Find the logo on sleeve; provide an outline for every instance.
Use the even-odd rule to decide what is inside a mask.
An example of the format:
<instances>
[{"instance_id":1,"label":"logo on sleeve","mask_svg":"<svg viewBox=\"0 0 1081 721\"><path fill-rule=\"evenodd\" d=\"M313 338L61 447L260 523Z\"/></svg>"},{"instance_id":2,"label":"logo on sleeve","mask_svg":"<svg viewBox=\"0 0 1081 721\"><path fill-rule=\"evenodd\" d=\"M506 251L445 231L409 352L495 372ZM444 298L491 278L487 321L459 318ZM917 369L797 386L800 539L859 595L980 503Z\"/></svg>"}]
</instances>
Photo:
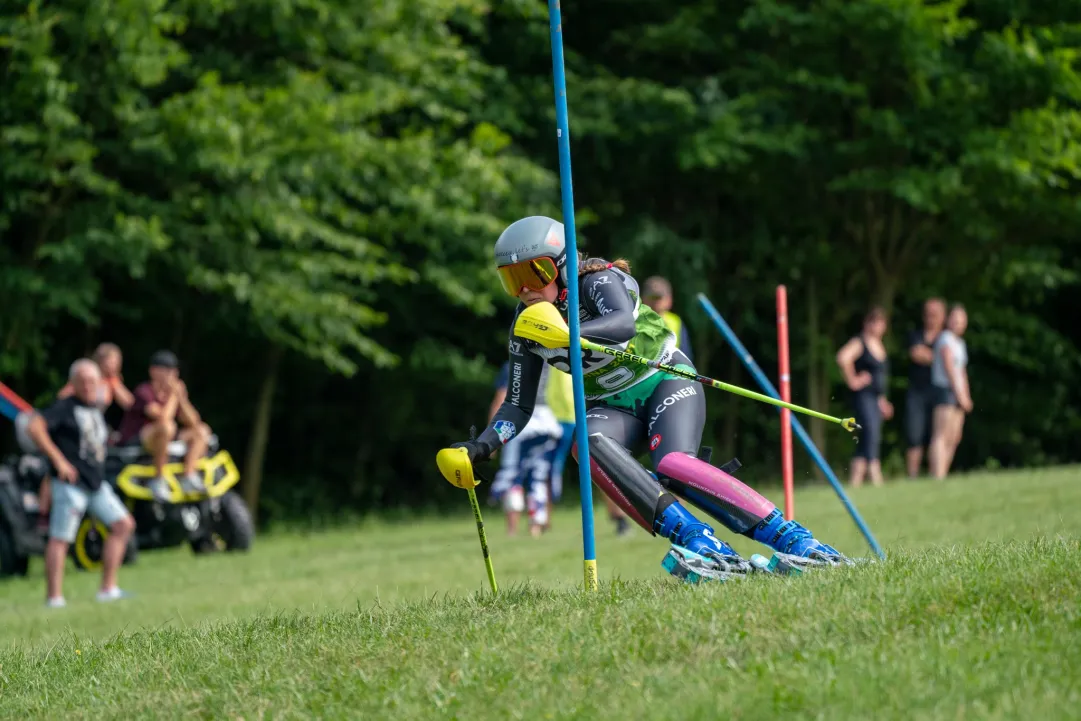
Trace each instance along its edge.
<instances>
[{"instance_id":1,"label":"logo on sleeve","mask_svg":"<svg viewBox=\"0 0 1081 721\"><path fill-rule=\"evenodd\" d=\"M523 368L521 363L515 362L512 367L510 388L511 386L510 401L513 405L519 405L521 399L522 381Z\"/></svg>"},{"instance_id":2,"label":"logo on sleeve","mask_svg":"<svg viewBox=\"0 0 1081 721\"><path fill-rule=\"evenodd\" d=\"M509 340L509 352L513 354L521 354L521 342L514 340Z\"/></svg>"},{"instance_id":3,"label":"logo on sleeve","mask_svg":"<svg viewBox=\"0 0 1081 721\"><path fill-rule=\"evenodd\" d=\"M599 275L593 282L591 288L592 291L596 291L599 285L607 285L611 284L611 278L607 275Z\"/></svg>"},{"instance_id":4,"label":"logo on sleeve","mask_svg":"<svg viewBox=\"0 0 1081 721\"><path fill-rule=\"evenodd\" d=\"M493 427L502 444L505 444L511 440L516 434L516 427L514 423L509 421L502 420L496 422Z\"/></svg>"}]
</instances>

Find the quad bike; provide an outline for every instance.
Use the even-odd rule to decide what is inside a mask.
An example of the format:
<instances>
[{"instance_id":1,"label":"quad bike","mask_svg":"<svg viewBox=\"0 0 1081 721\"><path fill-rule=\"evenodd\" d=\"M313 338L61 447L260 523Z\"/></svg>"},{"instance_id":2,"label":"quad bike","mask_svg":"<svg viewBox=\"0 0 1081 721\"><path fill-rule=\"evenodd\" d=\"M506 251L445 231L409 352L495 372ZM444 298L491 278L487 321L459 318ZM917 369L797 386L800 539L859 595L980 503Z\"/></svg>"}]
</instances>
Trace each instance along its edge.
<instances>
[{"instance_id":1,"label":"quad bike","mask_svg":"<svg viewBox=\"0 0 1081 721\"><path fill-rule=\"evenodd\" d=\"M256 535L251 513L241 496L233 489L241 476L229 452L219 448L216 436L211 436L207 454L199 460L196 468L203 481L205 491L185 493L179 482L183 469L183 458L187 450L184 441L172 441L169 446L169 461L163 470L171 491L171 497L167 503L157 502L147 484L156 476L151 459L140 446L119 446L111 448L106 461L107 474L135 519L137 545L140 550L173 547L187 542L196 554L218 551L247 551Z\"/></svg>"},{"instance_id":2,"label":"quad bike","mask_svg":"<svg viewBox=\"0 0 1081 721\"><path fill-rule=\"evenodd\" d=\"M136 528L125 554L124 564L134 563L140 550L173 547L187 542L198 555L219 550L246 551L254 539L254 527L250 512L241 497L232 489L239 480L239 473L229 453L219 449L216 437L212 437L207 455L197 463L197 469L204 481L205 492L184 493L177 479L183 470L182 460L187 450L183 441L173 441L169 447L169 462L163 470L173 494L167 503L158 502L146 485L156 475L151 459L140 447L126 446L110 447L106 462L107 479L135 518ZM48 463L39 455L25 454L0 465L0 576L26 575L29 555L43 555L48 530L38 526L38 487L48 470ZM108 528L88 515L82 519L69 552L77 568L84 570L99 568Z\"/></svg>"}]
</instances>

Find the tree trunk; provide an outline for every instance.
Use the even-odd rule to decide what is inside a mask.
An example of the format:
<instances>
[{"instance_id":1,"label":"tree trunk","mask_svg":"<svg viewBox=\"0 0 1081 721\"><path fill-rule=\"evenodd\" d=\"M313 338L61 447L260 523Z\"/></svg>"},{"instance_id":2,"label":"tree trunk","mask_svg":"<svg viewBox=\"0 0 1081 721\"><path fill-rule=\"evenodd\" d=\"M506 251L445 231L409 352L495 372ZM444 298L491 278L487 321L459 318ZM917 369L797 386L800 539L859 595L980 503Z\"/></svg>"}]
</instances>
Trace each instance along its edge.
<instances>
[{"instance_id":1,"label":"tree trunk","mask_svg":"<svg viewBox=\"0 0 1081 721\"><path fill-rule=\"evenodd\" d=\"M879 274L876 280L876 284L872 294L872 303L879 306L886 312L888 318L891 315L892 307L896 297L896 290L901 279L895 274L888 273Z\"/></svg>"},{"instance_id":2,"label":"tree trunk","mask_svg":"<svg viewBox=\"0 0 1081 721\"><path fill-rule=\"evenodd\" d=\"M266 358L262 380L255 408L244 467L243 484L243 496L251 512L254 521L257 517L258 504L263 474L263 469L273 407L273 398L275 394L283 348L277 345L272 345Z\"/></svg>"}]
</instances>

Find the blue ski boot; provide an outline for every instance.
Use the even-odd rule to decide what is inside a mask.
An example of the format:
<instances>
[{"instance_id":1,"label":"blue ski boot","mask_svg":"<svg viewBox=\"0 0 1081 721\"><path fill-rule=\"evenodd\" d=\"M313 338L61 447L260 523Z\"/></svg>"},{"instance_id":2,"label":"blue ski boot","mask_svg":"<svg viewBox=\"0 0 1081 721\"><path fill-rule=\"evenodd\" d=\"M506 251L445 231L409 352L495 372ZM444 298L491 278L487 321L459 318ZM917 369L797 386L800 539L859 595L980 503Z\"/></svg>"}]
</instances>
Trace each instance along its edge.
<instances>
[{"instance_id":1,"label":"blue ski boot","mask_svg":"<svg viewBox=\"0 0 1081 721\"><path fill-rule=\"evenodd\" d=\"M835 549L815 539L810 531L795 521L785 521L780 510L776 509L754 529L753 538L758 541L773 548L776 552L770 562L768 570L774 573L799 575L806 568L845 565L855 565L852 561Z\"/></svg>"},{"instance_id":2,"label":"blue ski boot","mask_svg":"<svg viewBox=\"0 0 1081 721\"><path fill-rule=\"evenodd\" d=\"M699 521L677 501L665 508L655 523L655 531L673 543L673 547L662 561L662 566L674 576L693 583L705 580L725 580L731 577L742 577L752 572L753 567L728 545L715 537L710 526Z\"/></svg>"}]
</instances>

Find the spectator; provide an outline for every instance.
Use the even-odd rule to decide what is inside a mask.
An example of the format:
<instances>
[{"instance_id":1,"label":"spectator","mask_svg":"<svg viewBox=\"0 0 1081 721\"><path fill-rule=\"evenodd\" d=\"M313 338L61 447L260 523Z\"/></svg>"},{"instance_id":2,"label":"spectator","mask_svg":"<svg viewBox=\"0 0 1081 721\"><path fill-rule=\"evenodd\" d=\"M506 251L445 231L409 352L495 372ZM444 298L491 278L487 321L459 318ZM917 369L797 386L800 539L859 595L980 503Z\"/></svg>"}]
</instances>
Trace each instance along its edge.
<instances>
[{"instance_id":1,"label":"spectator","mask_svg":"<svg viewBox=\"0 0 1081 721\"><path fill-rule=\"evenodd\" d=\"M642 299L645 303L662 317L668 327L676 336L678 348L693 362L693 358L689 336L681 318L671 310L673 303L673 293L671 285L668 280L660 276L651 276L644 282Z\"/></svg>"},{"instance_id":2,"label":"spectator","mask_svg":"<svg viewBox=\"0 0 1081 721\"><path fill-rule=\"evenodd\" d=\"M893 408L886 395L889 364L883 340L887 327L886 311L875 306L865 317L861 333L847 342L837 353L836 360L850 391L856 421L862 428L850 470L850 482L853 487L860 487L869 470L872 483L877 486L883 483L880 460L881 431L883 421L892 418Z\"/></svg>"},{"instance_id":3,"label":"spectator","mask_svg":"<svg viewBox=\"0 0 1081 721\"><path fill-rule=\"evenodd\" d=\"M552 503L558 503L562 496L563 474L566 460L574 443L575 431L575 416L572 380L571 375L550 366L548 381L547 402L561 427L561 437L552 459L550 487Z\"/></svg>"},{"instance_id":4,"label":"spectator","mask_svg":"<svg viewBox=\"0 0 1081 721\"><path fill-rule=\"evenodd\" d=\"M99 386L99 396L97 404L104 413L114 403L127 412L134 402L134 397L125 385L122 378L121 371L123 358L119 347L112 343L101 343L91 357L98 366L101 372L103 381ZM70 396L75 392L72 385L69 381L58 393L58 398L62 399Z\"/></svg>"},{"instance_id":5,"label":"spectator","mask_svg":"<svg viewBox=\"0 0 1081 721\"><path fill-rule=\"evenodd\" d=\"M549 487L551 464L560 440L561 428L546 400L546 386L551 375L560 371L545 365L540 380L533 412L526 426L502 445L500 465L490 489L492 501L502 501L507 523L508 534L516 534L521 512L528 510L531 534L536 538L549 527L550 498ZM503 364L496 382L496 391L490 408L489 419L494 416L505 399L510 379L510 362Z\"/></svg>"},{"instance_id":6,"label":"spectator","mask_svg":"<svg viewBox=\"0 0 1081 721\"><path fill-rule=\"evenodd\" d=\"M937 398L931 379L935 343L944 326L946 314L946 304L941 298L931 298L925 302L923 310L923 328L912 330L907 343L910 361L905 413L906 451L906 469L908 477L913 478L918 476L923 457L924 449L930 445L933 420L933 411Z\"/></svg>"},{"instance_id":7,"label":"spectator","mask_svg":"<svg viewBox=\"0 0 1081 721\"><path fill-rule=\"evenodd\" d=\"M947 475L961 438L966 414L972 412L973 404L971 399L967 369L968 362L967 345L963 339L967 326L967 313L962 305L956 304L950 309L946 329L939 336L934 347L934 361L932 367L932 381L938 397L934 409L933 435L929 452L929 464L932 475L937 479L943 479Z\"/></svg>"},{"instance_id":8,"label":"spectator","mask_svg":"<svg viewBox=\"0 0 1081 721\"><path fill-rule=\"evenodd\" d=\"M117 572L123 558L129 538L135 527L134 520L105 479L105 460L108 430L98 402L101 371L91 359L80 359L70 367L69 377L74 393L70 396L56 401L45 410L32 416L27 430L35 445L46 455L51 465L52 505L45 558L47 583L46 605L55 608L66 606L62 590L63 571L69 545L74 541L78 526L87 510L111 530L104 544L102 583L96 599L102 602L117 600L128 596L117 586Z\"/></svg>"},{"instance_id":9,"label":"spectator","mask_svg":"<svg viewBox=\"0 0 1081 721\"><path fill-rule=\"evenodd\" d=\"M114 403L125 411L131 407L134 397L124 384L121 375L122 355L118 346L112 343L101 343L90 358L98 365L103 381L97 385L97 398L95 404L104 414ZM49 478L44 478L39 487L39 514L38 527L42 530L47 529L49 523L51 506L51 486ZM57 398L64 399L74 395L74 385L70 380L58 391Z\"/></svg>"},{"instance_id":10,"label":"spectator","mask_svg":"<svg viewBox=\"0 0 1081 721\"><path fill-rule=\"evenodd\" d=\"M211 432L189 400L186 384L179 378L177 357L171 351L163 350L155 353L151 356L149 371L150 381L140 384L134 391L134 402L121 421L119 435L121 444L139 443L153 458L156 474L148 486L159 502L167 502L172 494L164 473L164 467L168 459L168 444L177 437L187 445L182 477L180 478L181 488L187 492L199 491L205 487L196 469L197 464L206 452Z\"/></svg>"}]
</instances>

